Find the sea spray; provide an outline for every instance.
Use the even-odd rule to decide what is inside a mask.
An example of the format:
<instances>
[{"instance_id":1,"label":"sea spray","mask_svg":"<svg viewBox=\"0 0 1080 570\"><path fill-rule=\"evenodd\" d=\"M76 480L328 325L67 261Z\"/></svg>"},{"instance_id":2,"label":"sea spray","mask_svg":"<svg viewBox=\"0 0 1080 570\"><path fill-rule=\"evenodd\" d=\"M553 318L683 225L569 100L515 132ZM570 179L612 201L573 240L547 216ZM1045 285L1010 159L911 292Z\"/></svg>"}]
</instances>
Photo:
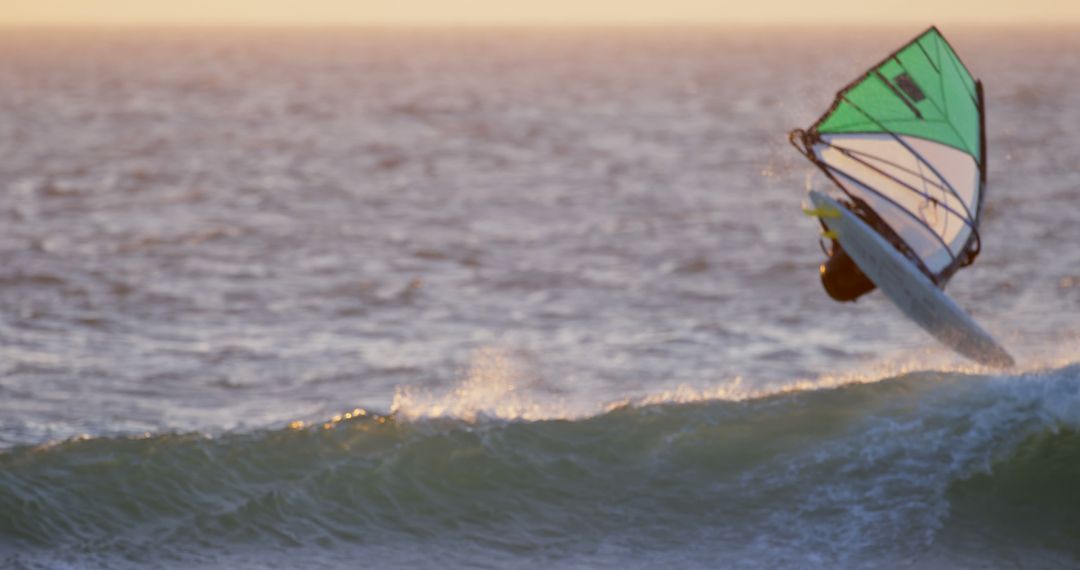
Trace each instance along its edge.
<instances>
[{"instance_id":1,"label":"sea spray","mask_svg":"<svg viewBox=\"0 0 1080 570\"><path fill-rule=\"evenodd\" d=\"M565 400L541 401L540 391L529 389L540 383L535 371L529 369L523 360L515 357L512 351L504 347L491 346L475 350L462 380L451 390L441 394L434 393L431 389L407 386L396 389L390 412L401 418L408 419L450 417L473 423L481 417L508 420L537 420L572 417Z\"/></svg>"}]
</instances>

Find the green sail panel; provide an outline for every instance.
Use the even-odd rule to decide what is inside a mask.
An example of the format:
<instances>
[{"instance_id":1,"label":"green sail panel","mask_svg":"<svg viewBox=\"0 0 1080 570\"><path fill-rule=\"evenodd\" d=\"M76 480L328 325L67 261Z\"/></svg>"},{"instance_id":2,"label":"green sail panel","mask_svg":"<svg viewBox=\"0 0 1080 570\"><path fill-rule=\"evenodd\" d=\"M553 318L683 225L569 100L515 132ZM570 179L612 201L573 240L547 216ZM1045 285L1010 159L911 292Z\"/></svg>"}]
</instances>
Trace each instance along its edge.
<instances>
[{"instance_id":1,"label":"green sail panel","mask_svg":"<svg viewBox=\"0 0 1080 570\"><path fill-rule=\"evenodd\" d=\"M981 111L975 80L937 29L933 27L885 59L839 93L833 106L810 131L820 133L888 133L923 138L961 150L971 155L981 165Z\"/></svg>"}]
</instances>

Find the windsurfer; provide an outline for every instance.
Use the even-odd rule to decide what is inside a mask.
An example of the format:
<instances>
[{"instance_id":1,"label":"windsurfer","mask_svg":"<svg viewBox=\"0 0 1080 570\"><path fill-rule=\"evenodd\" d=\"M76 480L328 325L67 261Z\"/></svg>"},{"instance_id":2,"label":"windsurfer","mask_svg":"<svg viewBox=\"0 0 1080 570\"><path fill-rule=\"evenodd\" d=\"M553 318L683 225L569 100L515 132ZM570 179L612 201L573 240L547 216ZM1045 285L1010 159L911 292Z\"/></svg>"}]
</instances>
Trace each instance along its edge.
<instances>
[{"instance_id":1,"label":"windsurfer","mask_svg":"<svg viewBox=\"0 0 1080 570\"><path fill-rule=\"evenodd\" d=\"M844 251L839 242L834 239L831 244L829 259L819 266L822 285L830 297L837 301L844 302L850 302L875 289L875 284L865 276L848 254Z\"/></svg>"},{"instance_id":2,"label":"windsurfer","mask_svg":"<svg viewBox=\"0 0 1080 570\"><path fill-rule=\"evenodd\" d=\"M876 285L865 275L836 239L832 239L828 251L829 259L820 265L819 270L823 287L830 297L839 302L852 302L875 289ZM853 203L845 201L841 203L880 234L900 249L901 240L882 218L858 200Z\"/></svg>"}]
</instances>

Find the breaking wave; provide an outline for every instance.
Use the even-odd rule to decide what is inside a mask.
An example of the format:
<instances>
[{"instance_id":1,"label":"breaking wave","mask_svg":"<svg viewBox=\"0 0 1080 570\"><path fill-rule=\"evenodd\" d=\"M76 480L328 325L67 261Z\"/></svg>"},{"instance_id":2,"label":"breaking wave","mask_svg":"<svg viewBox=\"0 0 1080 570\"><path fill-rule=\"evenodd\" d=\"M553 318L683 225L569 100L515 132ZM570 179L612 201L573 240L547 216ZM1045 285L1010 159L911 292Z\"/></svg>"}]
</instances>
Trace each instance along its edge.
<instances>
[{"instance_id":1,"label":"breaking wave","mask_svg":"<svg viewBox=\"0 0 1080 570\"><path fill-rule=\"evenodd\" d=\"M536 565L625 566L625 551L650 552L641 567L672 559L685 567L805 567L994 564L1023 553L1057 563L1079 560L1080 508L1074 489L1080 467L1080 364L1010 376L920 371L869 382L735 399L663 398L615 405L592 415L559 415L515 394L508 361L495 352L478 357L468 380L453 393L440 396L402 391L389 414L355 409L316 425L292 424L282 429L221 435L161 434L129 438L83 438L8 450L0 460L0 560L24 567L82 566L88 560L111 566L158 564L244 567L301 558L308 547L429 566L473 560L479 550L490 560L534 560Z\"/></svg>"}]
</instances>

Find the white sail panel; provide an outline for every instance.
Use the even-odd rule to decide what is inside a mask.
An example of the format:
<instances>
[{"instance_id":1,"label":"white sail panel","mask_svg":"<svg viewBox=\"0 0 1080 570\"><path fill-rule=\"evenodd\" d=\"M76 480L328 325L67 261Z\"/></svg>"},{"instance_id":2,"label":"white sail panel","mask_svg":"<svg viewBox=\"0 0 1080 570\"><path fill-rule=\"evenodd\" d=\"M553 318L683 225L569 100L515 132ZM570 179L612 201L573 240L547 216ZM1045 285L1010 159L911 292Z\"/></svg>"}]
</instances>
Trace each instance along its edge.
<instances>
[{"instance_id":1,"label":"white sail panel","mask_svg":"<svg viewBox=\"0 0 1080 570\"><path fill-rule=\"evenodd\" d=\"M900 138L926 160L952 187L967 206L973 218L978 219L979 192L981 188L980 179L980 169L973 156L950 146L917 137L901 136Z\"/></svg>"},{"instance_id":2,"label":"white sail panel","mask_svg":"<svg viewBox=\"0 0 1080 570\"><path fill-rule=\"evenodd\" d=\"M811 149L816 158L839 180L849 194L866 202L907 244L921 259L929 271L937 273L961 256L973 229L972 224L977 215L980 174L978 166L971 156L952 147L915 137L876 133L823 135Z\"/></svg>"}]
</instances>

